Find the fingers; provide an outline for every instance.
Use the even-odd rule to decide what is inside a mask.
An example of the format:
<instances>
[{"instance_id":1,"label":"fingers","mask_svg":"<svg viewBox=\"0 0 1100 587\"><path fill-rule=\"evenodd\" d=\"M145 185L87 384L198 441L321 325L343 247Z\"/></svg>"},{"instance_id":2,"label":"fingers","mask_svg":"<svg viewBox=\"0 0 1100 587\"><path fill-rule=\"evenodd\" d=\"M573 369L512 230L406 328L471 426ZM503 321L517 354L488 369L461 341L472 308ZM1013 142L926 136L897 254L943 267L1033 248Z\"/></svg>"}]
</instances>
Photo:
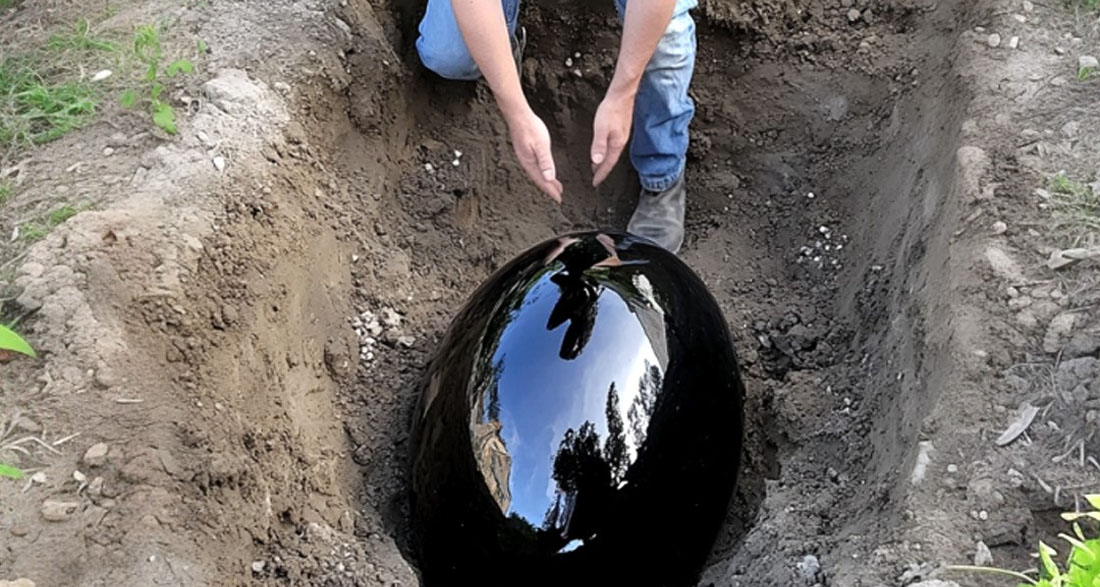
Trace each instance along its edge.
<instances>
[{"instance_id":1,"label":"fingers","mask_svg":"<svg viewBox=\"0 0 1100 587\"><path fill-rule=\"evenodd\" d=\"M529 178L538 188L549 196L556 202L560 204L563 191L562 183L556 178L556 171L554 163L549 151L549 145L542 147L527 146L527 153L521 154L520 160Z\"/></svg>"},{"instance_id":2,"label":"fingers","mask_svg":"<svg viewBox=\"0 0 1100 587\"><path fill-rule=\"evenodd\" d=\"M594 175L593 180L593 186L599 186L608 176L621 155L627 140L614 133L609 133L610 136L606 139L596 139L600 141L606 141L606 151L604 156L601 161L597 162L596 157L593 155L593 171ZM595 145L592 150L595 151Z\"/></svg>"}]
</instances>

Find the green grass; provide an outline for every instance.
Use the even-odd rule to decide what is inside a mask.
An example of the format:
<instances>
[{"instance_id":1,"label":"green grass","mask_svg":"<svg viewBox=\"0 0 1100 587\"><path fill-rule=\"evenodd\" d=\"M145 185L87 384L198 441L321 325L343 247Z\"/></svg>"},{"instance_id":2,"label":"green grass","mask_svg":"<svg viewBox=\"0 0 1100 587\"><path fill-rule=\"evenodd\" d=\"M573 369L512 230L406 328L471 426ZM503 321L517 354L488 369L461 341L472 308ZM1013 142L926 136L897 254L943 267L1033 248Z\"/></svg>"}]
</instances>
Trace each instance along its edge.
<instances>
[{"instance_id":1,"label":"green grass","mask_svg":"<svg viewBox=\"0 0 1100 587\"><path fill-rule=\"evenodd\" d=\"M47 48L53 51L101 51L111 53L118 52L118 46L113 42L95 37L91 34L89 22L85 19L81 19L73 26L72 31L52 35L47 44Z\"/></svg>"},{"instance_id":2,"label":"green grass","mask_svg":"<svg viewBox=\"0 0 1100 587\"><path fill-rule=\"evenodd\" d=\"M1075 181L1062 172L1052 178L1050 188L1055 196L1055 214L1056 228L1061 232L1065 232L1074 240L1093 235L1100 234L1100 197L1094 193L1091 187L1081 182Z\"/></svg>"},{"instance_id":3,"label":"green grass","mask_svg":"<svg viewBox=\"0 0 1100 587\"><path fill-rule=\"evenodd\" d=\"M32 242L40 240L46 236L55 228L75 216L80 211L68 205L63 205L51 211L42 220L25 223L21 225L19 233L21 238L26 242Z\"/></svg>"},{"instance_id":4,"label":"green grass","mask_svg":"<svg viewBox=\"0 0 1100 587\"><path fill-rule=\"evenodd\" d=\"M50 81L43 77L34 63L28 59L6 58L0 61L0 146L15 146L47 143L81 127L89 121L96 112L98 101L89 85L81 82Z\"/></svg>"},{"instance_id":5,"label":"green grass","mask_svg":"<svg viewBox=\"0 0 1100 587\"><path fill-rule=\"evenodd\" d=\"M13 191L10 180L0 180L0 207L4 204L12 197Z\"/></svg>"}]
</instances>

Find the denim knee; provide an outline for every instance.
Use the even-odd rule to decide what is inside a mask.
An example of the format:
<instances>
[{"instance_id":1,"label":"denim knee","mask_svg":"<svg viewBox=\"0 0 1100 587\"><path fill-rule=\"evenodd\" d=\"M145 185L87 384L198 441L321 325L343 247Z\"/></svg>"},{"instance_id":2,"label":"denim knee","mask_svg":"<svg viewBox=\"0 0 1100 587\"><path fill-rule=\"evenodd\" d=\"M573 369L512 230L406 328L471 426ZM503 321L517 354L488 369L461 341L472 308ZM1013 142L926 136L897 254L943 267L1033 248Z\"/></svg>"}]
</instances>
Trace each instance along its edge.
<instances>
[{"instance_id":1,"label":"denim knee","mask_svg":"<svg viewBox=\"0 0 1100 587\"><path fill-rule=\"evenodd\" d=\"M465 81L477 80L481 75L477 65L463 43L445 45L428 40L424 35L417 39L416 45L419 56L424 66L445 79Z\"/></svg>"}]
</instances>

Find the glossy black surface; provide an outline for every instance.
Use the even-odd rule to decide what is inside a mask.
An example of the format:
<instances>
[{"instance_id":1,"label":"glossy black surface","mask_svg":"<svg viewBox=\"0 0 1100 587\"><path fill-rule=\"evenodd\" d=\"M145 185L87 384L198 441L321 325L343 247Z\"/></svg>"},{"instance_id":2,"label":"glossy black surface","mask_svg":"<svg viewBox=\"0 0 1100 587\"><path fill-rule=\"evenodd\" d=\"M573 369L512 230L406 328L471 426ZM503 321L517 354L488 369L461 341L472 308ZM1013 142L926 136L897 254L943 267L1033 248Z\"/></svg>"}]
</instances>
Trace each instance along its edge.
<instances>
[{"instance_id":1,"label":"glossy black surface","mask_svg":"<svg viewBox=\"0 0 1100 587\"><path fill-rule=\"evenodd\" d=\"M734 491L742 442L742 383L726 324L716 302L696 275L677 257L640 238L617 233L579 233L545 242L523 253L489 278L459 312L425 375L412 433L412 512L421 570L426 587L473 585L692 585L708 554Z\"/></svg>"}]
</instances>

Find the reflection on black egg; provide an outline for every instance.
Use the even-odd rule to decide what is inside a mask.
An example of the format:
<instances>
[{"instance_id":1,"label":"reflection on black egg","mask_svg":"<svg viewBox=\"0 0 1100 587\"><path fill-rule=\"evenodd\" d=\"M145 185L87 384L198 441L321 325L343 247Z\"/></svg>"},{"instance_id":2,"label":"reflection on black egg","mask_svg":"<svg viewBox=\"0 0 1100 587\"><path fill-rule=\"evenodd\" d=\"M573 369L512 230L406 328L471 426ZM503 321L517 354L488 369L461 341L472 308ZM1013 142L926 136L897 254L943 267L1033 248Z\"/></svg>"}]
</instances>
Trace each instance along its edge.
<instances>
[{"instance_id":1,"label":"reflection on black egg","mask_svg":"<svg viewBox=\"0 0 1100 587\"><path fill-rule=\"evenodd\" d=\"M426 587L568 585L693 586L714 542L734 492L742 445L742 381L723 314L701 280L678 258L646 240L625 234L588 232L564 236L532 247L495 273L474 294L457 316L425 374L411 438L411 504L419 567Z\"/></svg>"}]
</instances>

